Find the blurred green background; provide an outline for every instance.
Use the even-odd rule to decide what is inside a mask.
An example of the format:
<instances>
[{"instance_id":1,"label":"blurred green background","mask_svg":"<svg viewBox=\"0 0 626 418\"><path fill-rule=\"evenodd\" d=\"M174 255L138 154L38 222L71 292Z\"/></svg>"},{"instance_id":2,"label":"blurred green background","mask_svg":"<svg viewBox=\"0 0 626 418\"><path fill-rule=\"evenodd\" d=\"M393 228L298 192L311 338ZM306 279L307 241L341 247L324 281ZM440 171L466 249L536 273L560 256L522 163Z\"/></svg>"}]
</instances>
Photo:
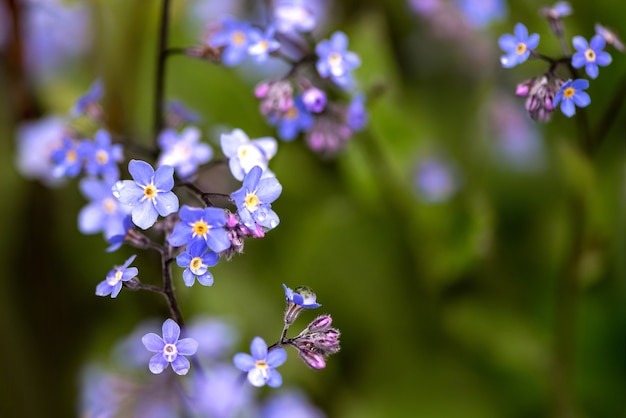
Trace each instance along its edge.
<instances>
[{"instance_id":1,"label":"blurred green background","mask_svg":"<svg viewBox=\"0 0 626 418\"><path fill-rule=\"evenodd\" d=\"M526 123L523 99L514 97L515 85L546 70L543 62L530 62L508 71L500 67L497 38L520 22L541 35L540 51L558 55L558 45L538 11L543 1L509 2L508 16L483 29L462 28L416 14L405 1L329 1L330 11L320 35L325 38L339 28L347 33L363 64L354 74L363 90L379 92L368 101L369 129L356 135L344 153L327 160L308 150L302 140L281 144L270 166L284 187L274 206L282 224L261 240L247 241L245 253L213 268L214 286L176 287L185 317L202 313L231 319L240 329L243 351L254 334L270 340L279 334L284 303L281 285L309 284L342 333L342 348L319 373L308 370L293 352L281 371L286 382L300 385L330 417L483 417L624 417L626 388L625 235L626 170L624 157L626 111L623 106L599 149L591 158L581 152L580 124L557 111L549 124ZM87 2L94 46L45 80L31 80L16 61L15 50L4 48L0 73L0 186L2 219L0 301L1 362L0 417L75 417L81 368L89 360L109 357L113 344L144 318L169 316L165 302L157 295L125 291L115 300L95 297L94 290L108 270L134 252L130 247L108 254L101 236L81 236L76 227L77 213L86 204L73 181L54 189L20 177L15 166L15 130L24 121L51 114L64 115L97 76L105 85L105 109L113 131L149 144L151 139L156 45L160 0L95 0ZM167 62L166 97L181 100L201 115L204 138L219 150L216 127L241 128L252 138L276 135L260 114L252 90L257 76L176 55ZM459 190L443 203L427 203L418 197L414 177L418 162L431 155L443 155L457 167ZM566 19L566 34L591 37L596 21L625 34L626 5L611 0L571 1L575 14ZM626 56L612 49L613 61L590 86L591 105L584 114L595 129L626 72ZM521 139L533 137L537 145L531 156L515 160L495 152L505 133L493 115L507 106L522 114ZM202 27L189 17L190 1L172 0L171 46L191 45L200 37ZM143 278L158 283L158 258L140 251L137 263Z\"/></svg>"}]
</instances>

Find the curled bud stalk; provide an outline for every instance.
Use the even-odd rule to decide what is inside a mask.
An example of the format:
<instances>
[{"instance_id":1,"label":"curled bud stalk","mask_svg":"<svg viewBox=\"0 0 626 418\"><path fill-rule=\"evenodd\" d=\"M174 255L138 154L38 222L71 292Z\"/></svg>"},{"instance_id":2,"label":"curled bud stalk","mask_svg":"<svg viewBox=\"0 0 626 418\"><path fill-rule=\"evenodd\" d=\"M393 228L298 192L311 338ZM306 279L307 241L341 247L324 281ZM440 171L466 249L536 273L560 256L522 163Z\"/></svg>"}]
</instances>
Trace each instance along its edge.
<instances>
[{"instance_id":1,"label":"curled bud stalk","mask_svg":"<svg viewBox=\"0 0 626 418\"><path fill-rule=\"evenodd\" d=\"M326 358L340 350L340 344L339 339L340 333L337 329L330 327L331 321L330 316L325 315L317 318L299 335L287 342L298 350L300 358L310 367L317 369L325 368L326 363Z\"/></svg>"},{"instance_id":2,"label":"curled bud stalk","mask_svg":"<svg viewBox=\"0 0 626 418\"><path fill-rule=\"evenodd\" d=\"M560 88L564 84L563 80L557 78L550 75L542 75L542 76L529 80L517 86L516 95L526 97L526 101L525 106L531 118L536 121L546 122L550 120L554 109L554 99Z\"/></svg>"}]
</instances>

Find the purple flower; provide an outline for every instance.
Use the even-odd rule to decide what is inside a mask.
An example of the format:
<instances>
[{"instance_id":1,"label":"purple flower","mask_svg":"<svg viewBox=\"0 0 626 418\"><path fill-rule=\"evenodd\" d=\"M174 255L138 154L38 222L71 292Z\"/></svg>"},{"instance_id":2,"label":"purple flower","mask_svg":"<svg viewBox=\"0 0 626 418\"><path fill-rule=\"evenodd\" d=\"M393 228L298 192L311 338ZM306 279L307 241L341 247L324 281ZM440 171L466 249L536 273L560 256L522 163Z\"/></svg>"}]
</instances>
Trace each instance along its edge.
<instances>
[{"instance_id":1,"label":"purple flower","mask_svg":"<svg viewBox=\"0 0 626 418\"><path fill-rule=\"evenodd\" d=\"M255 337L250 346L251 355L244 353L237 353L232 360L237 368L247 373L247 379L252 386L260 387L266 384L271 387L279 387L282 383L282 376L274 369L285 363L287 356L285 350L278 348L268 352L268 347L264 340L259 337Z\"/></svg>"},{"instance_id":2,"label":"purple flower","mask_svg":"<svg viewBox=\"0 0 626 418\"><path fill-rule=\"evenodd\" d=\"M323 91L319 89L314 87L310 87L302 93L302 100L304 105L307 110L314 113L318 113L323 111L326 105L327 99L326 95Z\"/></svg>"},{"instance_id":3,"label":"purple flower","mask_svg":"<svg viewBox=\"0 0 626 418\"><path fill-rule=\"evenodd\" d=\"M246 134L241 129L236 129L229 133L221 134L220 141L223 153L229 160L229 166L232 174L235 179L242 181L245 175L255 166L260 166L263 170L263 177L273 177L274 175L268 168L268 162L277 153L277 142L274 138L268 137L250 140Z\"/></svg>"},{"instance_id":4,"label":"purple flower","mask_svg":"<svg viewBox=\"0 0 626 418\"><path fill-rule=\"evenodd\" d=\"M572 66L575 68L580 68L584 66L588 76L594 79L598 77L599 71L598 65L602 66L606 66L610 64L612 60L611 54L603 50L605 46L605 39L599 35L595 35L589 44L582 36L575 36L573 39L573 44L577 52L574 53L572 57Z\"/></svg>"},{"instance_id":5,"label":"purple flower","mask_svg":"<svg viewBox=\"0 0 626 418\"><path fill-rule=\"evenodd\" d=\"M95 142L87 141L81 142L78 148L78 152L85 162L85 170L89 175L96 176L101 175L109 181L112 182L119 180L119 170L117 163L123 161L123 152L122 145L118 144L111 145L111 138L108 132L104 130L100 130L95 133Z\"/></svg>"},{"instance_id":6,"label":"purple flower","mask_svg":"<svg viewBox=\"0 0 626 418\"><path fill-rule=\"evenodd\" d=\"M261 418L283 418L287 412L290 417L305 418L324 418L325 416L322 411L310 403L304 394L296 391L289 391L275 394L262 406L261 413Z\"/></svg>"},{"instance_id":7,"label":"purple flower","mask_svg":"<svg viewBox=\"0 0 626 418\"><path fill-rule=\"evenodd\" d=\"M300 131L306 131L311 128L314 122L314 117L306 109L300 96L296 96L291 107L289 108L283 113L279 115L271 115L269 119L269 123L278 127L278 136L285 141L289 141L294 139Z\"/></svg>"},{"instance_id":8,"label":"purple flower","mask_svg":"<svg viewBox=\"0 0 626 418\"><path fill-rule=\"evenodd\" d=\"M101 296L106 296L110 294L112 298L116 298L122 287L122 283L128 281L137 276L139 270L135 267L127 267L133 262L137 255L133 255L121 266L116 267L107 273L106 279L97 285L96 290L96 295Z\"/></svg>"},{"instance_id":9,"label":"purple flower","mask_svg":"<svg viewBox=\"0 0 626 418\"><path fill-rule=\"evenodd\" d=\"M241 188L231 194L231 197L236 204L241 221L248 229L255 230L257 224L269 229L275 228L279 223L279 219L277 215L271 208L271 203L279 197L282 191L282 187L276 178L273 177L262 179L262 168L255 165L245 177Z\"/></svg>"},{"instance_id":10,"label":"purple flower","mask_svg":"<svg viewBox=\"0 0 626 418\"><path fill-rule=\"evenodd\" d=\"M335 32L329 40L322 40L316 47L316 53L319 59L316 64L317 72L324 78L328 77L339 86L343 88L348 88L352 84L351 71L360 65L360 58L354 53L347 50L348 42L347 36L342 32Z\"/></svg>"},{"instance_id":11,"label":"purple flower","mask_svg":"<svg viewBox=\"0 0 626 418\"><path fill-rule=\"evenodd\" d=\"M178 211L179 203L177 196L171 191L174 185L173 173L174 169L170 166L161 166L155 171L147 162L132 159L129 163L129 171L133 180L118 181L113 187L113 195L123 203L132 207L131 215L133 223L144 230L150 228L156 221L158 215L165 216Z\"/></svg>"},{"instance_id":12,"label":"purple flower","mask_svg":"<svg viewBox=\"0 0 626 418\"><path fill-rule=\"evenodd\" d=\"M368 118L368 114L365 108L365 95L361 94L356 94L348 106L346 112L346 123L349 128L353 131L359 131L363 129L367 123Z\"/></svg>"},{"instance_id":13,"label":"purple flower","mask_svg":"<svg viewBox=\"0 0 626 418\"><path fill-rule=\"evenodd\" d=\"M179 375L183 375L187 374L190 368L190 363L184 356L192 355L196 353L198 346L197 340L190 338L179 339L180 333L180 328L178 324L171 319L167 319L163 324L162 329L162 338L154 333L147 334L142 337L142 341L147 350L156 353L150 360L149 365L150 371L155 374L159 374L164 371L171 362L173 371Z\"/></svg>"},{"instance_id":14,"label":"purple flower","mask_svg":"<svg viewBox=\"0 0 626 418\"><path fill-rule=\"evenodd\" d=\"M569 3L564 1L556 2L552 7L542 7L540 14L550 19L559 19L568 16L572 14L572 9Z\"/></svg>"},{"instance_id":15,"label":"purple flower","mask_svg":"<svg viewBox=\"0 0 626 418\"><path fill-rule=\"evenodd\" d=\"M226 223L226 216L223 209L214 207L208 207L203 209L184 205L179 212L180 222L176 225L172 233L168 238L168 242L172 245L177 247L194 242L201 242L204 246L218 253L227 249L230 247L230 240L224 227Z\"/></svg>"},{"instance_id":16,"label":"purple flower","mask_svg":"<svg viewBox=\"0 0 626 418\"><path fill-rule=\"evenodd\" d=\"M162 150L157 165L159 167L167 165L172 166L180 177L186 177L196 172L199 165L208 162L211 158L213 154L211 147L207 144L199 142L200 136L200 130L194 127L188 127L179 134L172 129L167 129L162 132L159 137L159 144Z\"/></svg>"},{"instance_id":17,"label":"purple flower","mask_svg":"<svg viewBox=\"0 0 626 418\"><path fill-rule=\"evenodd\" d=\"M439 203L447 201L455 194L459 187L457 175L453 165L449 162L441 158L435 157L429 157L419 162L416 168L414 178L417 193L420 200L426 203Z\"/></svg>"},{"instance_id":18,"label":"purple flower","mask_svg":"<svg viewBox=\"0 0 626 418\"><path fill-rule=\"evenodd\" d=\"M79 185L80 189L84 196L91 202L80 211L78 221L78 227L80 231L85 234L91 234L102 231L106 240L117 235L124 235L126 232L124 225L125 218L129 215L130 211L129 207L120 203L114 196L111 188L112 182L105 180L99 180L95 178L85 178L80 181Z\"/></svg>"},{"instance_id":19,"label":"purple flower","mask_svg":"<svg viewBox=\"0 0 626 418\"><path fill-rule=\"evenodd\" d=\"M507 8L506 2L502 0L455 0L455 2L463 14L470 25L475 28L480 29L485 28L490 23L495 20L501 20L506 17L508 11Z\"/></svg>"},{"instance_id":20,"label":"purple flower","mask_svg":"<svg viewBox=\"0 0 626 418\"><path fill-rule=\"evenodd\" d=\"M557 94L554 101L554 106L557 106L561 102L560 110L568 117L572 117L575 113L575 107L585 107L589 105L591 101L589 95L582 90L588 89L589 83L587 79L578 79L573 81L569 80L563 85Z\"/></svg>"},{"instance_id":21,"label":"purple flower","mask_svg":"<svg viewBox=\"0 0 626 418\"><path fill-rule=\"evenodd\" d=\"M222 28L211 36L209 43L213 48L224 47L221 57L223 62L226 66L234 66L242 62L247 55L250 38L251 27L247 22L243 22L233 19L225 19L222 24Z\"/></svg>"},{"instance_id":22,"label":"purple flower","mask_svg":"<svg viewBox=\"0 0 626 418\"><path fill-rule=\"evenodd\" d=\"M275 29L271 26L263 32L255 28L250 29L249 34L249 40L248 53L254 58L257 63L261 63L267 60L270 53L276 50L280 47L280 43L274 38Z\"/></svg>"},{"instance_id":23,"label":"purple flower","mask_svg":"<svg viewBox=\"0 0 626 418\"><path fill-rule=\"evenodd\" d=\"M196 278L201 285L210 286L213 284L213 275L208 271L208 267L215 266L219 260L218 255L212 251L207 251L206 246L203 242L196 241L187 246L187 251L180 254L175 258L178 266L185 268L183 275L183 279L186 286L191 287L194 283Z\"/></svg>"},{"instance_id":24,"label":"purple flower","mask_svg":"<svg viewBox=\"0 0 626 418\"><path fill-rule=\"evenodd\" d=\"M500 47L506 54L501 56L500 60L503 67L510 68L515 66L524 62L529 58L531 50L537 47L540 39L539 34L533 34L529 36L526 26L521 23L516 23L514 31L514 35L508 34L502 35L498 41Z\"/></svg>"}]
</instances>

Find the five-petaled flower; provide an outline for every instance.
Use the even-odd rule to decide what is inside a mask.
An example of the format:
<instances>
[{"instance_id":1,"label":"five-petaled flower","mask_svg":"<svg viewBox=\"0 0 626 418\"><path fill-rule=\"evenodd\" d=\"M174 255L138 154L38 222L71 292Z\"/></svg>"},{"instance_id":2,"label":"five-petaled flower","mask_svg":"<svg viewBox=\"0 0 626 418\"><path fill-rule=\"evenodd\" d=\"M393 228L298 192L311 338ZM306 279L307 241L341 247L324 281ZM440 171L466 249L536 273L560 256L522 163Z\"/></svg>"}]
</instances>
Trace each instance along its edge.
<instances>
[{"instance_id":1,"label":"five-petaled flower","mask_svg":"<svg viewBox=\"0 0 626 418\"><path fill-rule=\"evenodd\" d=\"M267 60L270 53L276 50L280 47L280 43L274 38L275 31L274 27L270 26L263 32L253 27L249 32L249 40L248 53L254 58L257 63L261 63Z\"/></svg>"},{"instance_id":2,"label":"five-petaled flower","mask_svg":"<svg viewBox=\"0 0 626 418\"><path fill-rule=\"evenodd\" d=\"M276 178L272 177L261 179L263 171L261 167L255 165L244 178L243 183L241 188L231 194L231 197L236 204L241 221L248 229L255 230L257 224L269 229L275 228L279 223L279 219L277 215L271 208L271 203L277 199L282 191L282 187Z\"/></svg>"},{"instance_id":3,"label":"five-petaled flower","mask_svg":"<svg viewBox=\"0 0 626 418\"><path fill-rule=\"evenodd\" d=\"M90 175L95 176L99 175L114 183L119 179L119 170L117 163L123 161L123 149L121 144L112 144L110 134L105 130L100 129L95 135L94 142L88 141L82 141L78 147L78 153L84 159L85 171Z\"/></svg>"},{"instance_id":4,"label":"five-petaled flower","mask_svg":"<svg viewBox=\"0 0 626 418\"><path fill-rule=\"evenodd\" d=\"M237 180L242 181L245 175L255 166L260 166L263 170L263 177L273 177L274 175L268 168L268 162L277 153L277 142L274 138L266 137L250 140L243 130L235 129L229 133L223 133L220 138L221 147L224 154L229 160L229 167L233 176Z\"/></svg>"},{"instance_id":5,"label":"five-petaled flower","mask_svg":"<svg viewBox=\"0 0 626 418\"><path fill-rule=\"evenodd\" d=\"M124 264L113 269L107 274L106 279L97 285L96 290L96 295L101 296L106 296L110 294L112 298L116 298L120 291L124 282L128 281L137 276L139 270L135 267L128 267L135 259L136 255L132 255Z\"/></svg>"},{"instance_id":6,"label":"five-petaled flower","mask_svg":"<svg viewBox=\"0 0 626 418\"><path fill-rule=\"evenodd\" d=\"M179 339L180 333L180 327L173 319L167 319L162 326L162 338L158 335L154 333L145 334L142 338L142 342L147 350L156 353L150 360L149 365L150 371L155 374L159 374L164 371L171 362L173 371L179 375L183 375L187 374L190 368L190 362L184 356L192 355L196 353L198 346L198 342L192 338L187 338Z\"/></svg>"},{"instance_id":7,"label":"five-petaled flower","mask_svg":"<svg viewBox=\"0 0 626 418\"><path fill-rule=\"evenodd\" d=\"M184 268L183 275L183 279L186 286L191 287L197 277L199 283L205 286L211 286L213 283L213 275L208 271L208 267L215 266L219 260L218 255L213 251L207 251L206 245L200 241L195 241L188 245L186 251L179 254L176 258L177 265Z\"/></svg>"},{"instance_id":8,"label":"five-petaled flower","mask_svg":"<svg viewBox=\"0 0 626 418\"><path fill-rule=\"evenodd\" d=\"M226 215L223 209L212 207L208 207L203 209L184 205L179 212L180 222L176 225L172 233L168 238L168 242L174 246L181 246L193 242L201 242L205 249L208 248L216 252L224 251L230 247L230 240L224 227L226 223Z\"/></svg>"},{"instance_id":9,"label":"five-petaled flower","mask_svg":"<svg viewBox=\"0 0 626 418\"><path fill-rule=\"evenodd\" d=\"M129 171L134 181L129 180L119 181L113 186L113 195L123 203L132 207L131 213L133 223L144 230L150 228L156 221L158 215L166 216L177 211L179 206L178 197L171 191L174 185L173 175L174 171L173 167L165 165L160 167L156 171L147 163L140 160L131 160L129 164Z\"/></svg>"},{"instance_id":10,"label":"five-petaled flower","mask_svg":"<svg viewBox=\"0 0 626 418\"><path fill-rule=\"evenodd\" d=\"M584 65L587 75L593 79L597 78L599 71L598 66L606 66L610 64L612 60L611 54L603 50L606 43L604 38L599 35L595 35L589 43L581 36L575 36L573 39L573 44L577 52L572 55L572 66L575 68L582 68Z\"/></svg>"},{"instance_id":11,"label":"five-petaled flower","mask_svg":"<svg viewBox=\"0 0 626 418\"><path fill-rule=\"evenodd\" d=\"M159 144L162 150L158 161L157 166L167 165L172 166L180 177L186 177L196 172L199 165L208 162L211 158L213 154L211 147L207 144L200 142L200 130L195 127L188 127L179 134L174 129L167 129L162 132L159 137Z\"/></svg>"},{"instance_id":12,"label":"five-petaled flower","mask_svg":"<svg viewBox=\"0 0 626 418\"><path fill-rule=\"evenodd\" d=\"M314 309L319 307L322 305L316 302L316 294L307 286L297 286L294 291L283 283L283 288L284 288L287 306L284 315L284 323L288 325L292 324L304 309Z\"/></svg>"},{"instance_id":13,"label":"five-petaled flower","mask_svg":"<svg viewBox=\"0 0 626 418\"><path fill-rule=\"evenodd\" d=\"M348 44L348 38L344 33L339 31L334 33L329 40L322 40L316 47L316 53L319 59L316 64L317 71L322 78L330 77L332 81L342 88L348 88L352 85L351 71L359 66L361 62L359 56L352 52L347 50Z\"/></svg>"},{"instance_id":14,"label":"five-petaled flower","mask_svg":"<svg viewBox=\"0 0 626 418\"><path fill-rule=\"evenodd\" d=\"M498 41L500 47L506 54L501 56L500 60L503 67L510 68L522 63L526 61L530 55L531 50L535 49L538 45L540 38L538 34L532 34L529 36L526 26L521 23L516 23L514 30L514 35L510 34L506 34L501 36Z\"/></svg>"},{"instance_id":15,"label":"five-petaled flower","mask_svg":"<svg viewBox=\"0 0 626 418\"><path fill-rule=\"evenodd\" d=\"M282 376L274 369L285 363L287 356L286 351L280 348L276 348L268 352L268 347L264 340L260 337L255 337L250 346L251 355L244 353L238 353L234 355L233 362L237 368L247 373L247 379L252 386L260 387L266 384L271 387L279 387L282 383Z\"/></svg>"},{"instance_id":16,"label":"five-petaled flower","mask_svg":"<svg viewBox=\"0 0 626 418\"><path fill-rule=\"evenodd\" d=\"M221 54L222 62L227 66L234 66L242 62L245 58L247 53L250 40L249 38L251 29L250 25L246 22L239 21L234 19L229 18L222 21L222 28L218 31L213 33L209 41L210 46L217 48L222 47L224 48Z\"/></svg>"},{"instance_id":17,"label":"five-petaled flower","mask_svg":"<svg viewBox=\"0 0 626 418\"><path fill-rule=\"evenodd\" d=\"M589 83L587 79L578 79L573 81L569 80L563 85L557 94L554 101L554 106L557 106L561 102L560 110L567 116L572 117L575 113L575 107L585 107L589 105L591 101L590 96L582 90L588 89Z\"/></svg>"}]
</instances>

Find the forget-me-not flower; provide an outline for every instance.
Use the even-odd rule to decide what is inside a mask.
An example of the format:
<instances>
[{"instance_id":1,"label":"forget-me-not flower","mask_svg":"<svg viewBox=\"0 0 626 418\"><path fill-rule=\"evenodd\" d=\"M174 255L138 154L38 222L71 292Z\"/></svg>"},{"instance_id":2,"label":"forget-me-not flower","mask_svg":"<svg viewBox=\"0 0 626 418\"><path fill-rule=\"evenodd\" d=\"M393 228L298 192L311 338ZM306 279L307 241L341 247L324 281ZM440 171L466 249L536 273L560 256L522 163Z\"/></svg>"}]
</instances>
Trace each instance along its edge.
<instances>
[{"instance_id":1,"label":"forget-me-not flower","mask_svg":"<svg viewBox=\"0 0 626 418\"><path fill-rule=\"evenodd\" d=\"M295 96L291 106L285 112L279 115L270 115L268 122L272 125L277 126L278 132L278 136L285 141L289 141L295 139L299 132L309 130L313 125L315 120L312 114L306 109L302 100L301 96Z\"/></svg>"},{"instance_id":2,"label":"forget-me-not flower","mask_svg":"<svg viewBox=\"0 0 626 418\"><path fill-rule=\"evenodd\" d=\"M107 180L100 180L96 178L87 177L80 181L79 186L82 193L91 202L80 211L78 219L78 227L80 231L85 234L91 234L102 231L106 239L119 235L125 234L124 219L130 214L130 207L122 204L114 197L112 190L113 183Z\"/></svg>"},{"instance_id":3,"label":"forget-me-not flower","mask_svg":"<svg viewBox=\"0 0 626 418\"><path fill-rule=\"evenodd\" d=\"M174 169L170 166L161 166L155 172L151 165L141 160L130 160L129 165L129 171L133 180L118 181L113 187L113 194L124 204L131 206L132 223L145 230L149 228L156 222L158 215L165 216L178 211L179 203L177 196L171 191L174 185Z\"/></svg>"},{"instance_id":4,"label":"forget-me-not flower","mask_svg":"<svg viewBox=\"0 0 626 418\"><path fill-rule=\"evenodd\" d=\"M90 87L88 91L83 95L79 97L79 98L71 110L71 114L74 116L84 115L93 116L97 115L97 110L92 110L98 108L98 103L102 98L104 89L101 80L96 80Z\"/></svg>"},{"instance_id":5,"label":"forget-me-not flower","mask_svg":"<svg viewBox=\"0 0 626 418\"><path fill-rule=\"evenodd\" d=\"M271 387L279 387L282 383L282 376L274 369L281 365L286 361L287 355L286 351L281 348L274 349L268 352L268 347L264 340L260 337L255 337L250 346L251 355L246 353L238 353L234 355L233 362L237 368L247 373L247 379L252 386L260 387L266 384Z\"/></svg>"},{"instance_id":6,"label":"forget-me-not flower","mask_svg":"<svg viewBox=\"0 0 626 418\"><path fill-rule=\"evenodd\" d=\"M71 177L77 177L82 168L82 160L78 151L79 146L79 142L73 140L67 137L64 137L60 148L58 148L51 152L51 158L54 164L52 171L53 176L58 177L62 177L66 176Z\"/></svg>"},{"instance_id":7,"label":"forget-me-not flower","mask_svg":"<svg viewBox=\"0 0 626 418\"><path fill-rule=\"evenodd\" d=\"M591 101L590 96L585 92L583 90L587 89L589 85L589 81L585 79L577 79L575 80L568 80L561 88L555 97L554 106L556 106L561 103L560 109L566 116L571 117L575 114L575 107L585 107L589 105Z\"/></svg>"},{"instance_id":8,"label":"forget-me-not flower","mask_svg":"<svg viewBox=\"0 0 626 418\"><path fill-rule=\"evenodd\" d=\"M212 251L208 251L203 242L195 241L188 245L186 251L179 254L176 258L177 265L186 269L183 272L183 279L186 286L191 287L197 278L199 283L205 286L211 286L213 283L213 275L208 271L208 267L215 266L219 260L218 255Z\"/></svg>"},{"instance_id":9,"label":"forget-me-not flower","mask_svg":"<svg viewBox=\"0 0 626 418\"><path fill-rule=\"evenodd\" d=\"M279 219L277 215L271 208L271 203L279 197L282 191L282 187L276 178L272 177L261 179L263 169L255 165L245 177L241 188L231 194L231 197L236 204L241 221L248 229L255 230L257 224L269 229L275 228L279 223Z\"/></svg>"},{"instance_id":10,"label":"forget-me-not flower","mask_svg":"<svg viewBox=\"0 0 626 418\"><path fill-rule=\"evenodd\" d=\"M267 60L270 53L276 50L280 47L280 43L274 38L275 31L274 27L270 26L263 32L257 28L253 28L248 32L249 40L248 53L252 56L257 63L261 63Z\"/></svg>"},{"instance_id":11,"label":"forget-me-not flower","mask_svg":"<svg viewBox=\"0 0 626 418\"><path fill-rule=\"evenodd\" d=\"M157 164L158 167L166 165L172 166L180 177L186 177L196 172L199 165L208 162L211 158L213 154L211 147L207 144L199 142L200 136L200 130L194 127L188 127L179 134L174 129L167 129L162 132L159 137L159 144L162 151Z\"/></svg>"},{"instance_id":12,"label":"forget-me-not flower","mask_svg":"<svg viewBox=\"0 0 626 418\"><path fill-rule=\"evenodd\" d=\"M324 78L328 77L340 87L347 88L352 84L351 71L360 65L360 59L356 53L347 50L348 44L348 37L342 32L338 31L333 34L330 39L321 41L316 47L316 53L319 59L316 64L317 72Z\"/></svg>"},{"instance_id":13,"label":"forget-me-not flower","mask_svg":"<svg viewBox=\"0 0 626 418\"><path fill-rule=\"evenodd\" d=\"M161 374L170 363L175 373L179 375L183 375L187 374L190 368L190 362L184 356L196 354L198 346L197 341L192 338L187 338L179 339L180 333L180 327L173 319L168 319L163 323L162 330L163 338L154 333L145 334L142 338L142 342L148 350L155 353L150 360L149 365L150 371L155 374Z\"/></svg>"},{"instance_id":14,"label":"forget-me-not flower","mask_svg":"<svg viewBox=\"0 0 626 418\"><path fill-rule=\"evenodd\" d=\"M247 55L250 42L250 31L252 29L248 23L232 19L224 19L221 29L212 35L209 41L210 46L215 48L224 47L221 57L222 61L226 66L234 66L242 62Z\"/></svg>"},{"instance_id":15,"label":"forget-me-not flower","mask_svg":"<svg viewBox=\"0 0 626 418\"><path fill-rule=\"evenodd\" d=\"M610 64L612 60L611 54L603 50L606 43L604 38L599 35L595 35L589 43L581 36L575 36L573 39L573 44L577 52L574 53L572 57L572 66L575 68L580 68L584 66L587 75L593 79L597 78L599 71L598 66L606 66Z\"/></svg>"},{"instance_id":16,"label":"forget-me-not flower","mask_svg":"<svg viewBox=\"0 0 626 418\"><path fill-rule=\"evenodd\" d=\"M133 255L127 259L125 263L121 266L116 267L108 272L106 279L98 284L96 288L96 295L101 296L106 296L110 294L112 298L116 298L121 290L123 283L137 276L139 270L135 267L129 267L136 257L136 255Z\"/></svg>"},{"instance_id":17,"label":"forget-me-not flower","mask_svg":"<svg viewBox=\"0 0 626 418\"><path fill-rule=\"evenodd\" d=\"M205 248L208 248L218 253L227 249L230 247L230 240L228 234L224 228L226 224L226 215L223 209L214 207L208 207L203 209L184 205L179 212L180 222L176 225L172 233L168 238L168 242L174 246L180 246L197 241L203 243Z\"/></svg>"},{"instance_id":18,"label":"forget-me-not flower","mask_svg":"<svg viewBox=\"0 0 626 418\"><path fill-rule=\"evenodd\" d=\"M84 160L85 170L89 175L96 176L100 175L110 181L117 181L119 178L119 170L117 163L123 161L123 149L121 144L111 144L111 138L108 132L104 130L100 130L95 133L94 141L85 141L81 142L78 148L78 153Z\"/></svg>"},{"instance_id":19,"label":"forget-me-not flower","mask_svg":"<svg viewBox=\"0 0 626 418\"><path fill-rule=\"evenodd\" d=\"M242 181L245 175L255 166L260 166L263 170L263 177L271 177L275 175L268 169L268 162L277 153L277 142L274 138L266 137L250 140L246 134L241 129L235 129L230 133L221 134L220 141L223 153L229 160L229 167L235 179Z\"/></svg>"},{"instance_id":20,"label":"forget-me-not flower","mask_svg":"<svg viewBox=\"0 0 626 418\"><path fill-rule=\"evenodd\" d=\"M524 62L529 58L531 50L535 49L538 45L540 38L538 34L532 34L529 36L526 26L521 23L516 23L514 30L514 35L510 34L506 34L501 36L498 41L500 47L506 54L501 56L500 60L503 67L510 68L515 66Z\"/></svg>"}]
</instances>

